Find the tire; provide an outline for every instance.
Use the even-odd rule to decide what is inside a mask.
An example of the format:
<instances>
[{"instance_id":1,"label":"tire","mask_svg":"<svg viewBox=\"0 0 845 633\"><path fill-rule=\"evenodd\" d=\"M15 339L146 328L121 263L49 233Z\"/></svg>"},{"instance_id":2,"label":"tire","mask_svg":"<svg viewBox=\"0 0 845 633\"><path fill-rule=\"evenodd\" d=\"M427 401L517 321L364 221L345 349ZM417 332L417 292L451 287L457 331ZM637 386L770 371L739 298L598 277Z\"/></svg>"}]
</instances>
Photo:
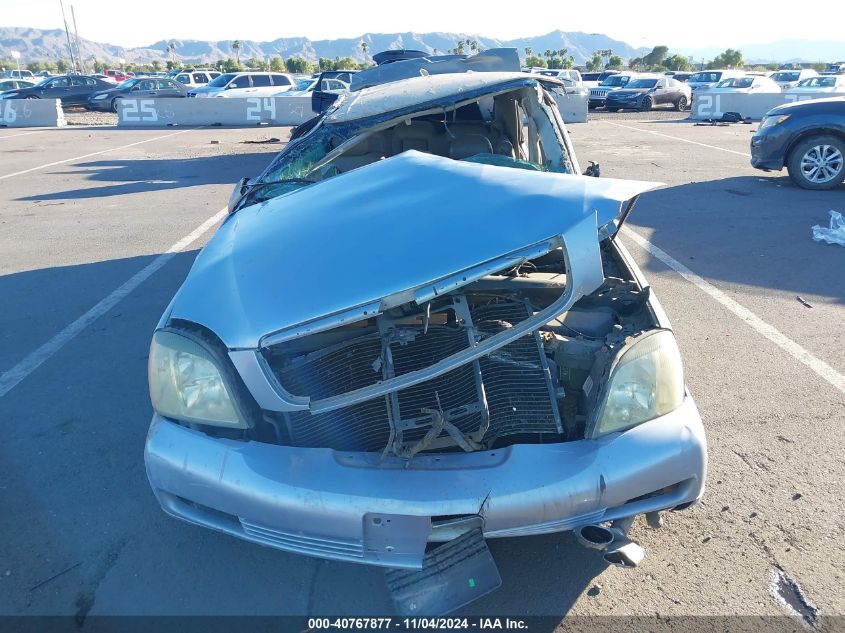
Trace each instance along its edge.
<instances>
[{"instance_id":1,"label":"tire","mask_svg":"<svg viewBox=\"0 0 845 633\"><path fill-rule=\"evenodd\" d=\"M112 100L111 107L111 111L115 113L119 112L118 111L118 102L121 98L116 98Z\"/></svg>"},{"instance_id":2,"label":"tire","mask_svg":"<svg viewBox=\"0 0 845 633\"><path fill-rule=\"evenodd\" d=\"M681 95L678 99L675 104L675 110L680 112L688 109L689 103L687 98L685 95Z\"/></svg>"},{"instance_id":3,"label":"tire","mask_svg":"<svg viewBox=\"0 0 845 633\"><path fill-rule=\"evenodd\" d=\"M787 159L787 169L790 177L795 184L803 189L820 190L833 189L845 181L845 141L838 137L827 135L817 135L806 139L800 142L791 150Z\"/></svg>"},{"instance_id":4,"label":"tire","mask_svg":"<svg viewBox=\"0 0 845 633\"><path fill-rule=\"evenodd\" d=\"M647 96L643 99L640 107L640 111L645 112L651 111L653 107L653 101L651 97Z\"/></svg>"}]
</instances>

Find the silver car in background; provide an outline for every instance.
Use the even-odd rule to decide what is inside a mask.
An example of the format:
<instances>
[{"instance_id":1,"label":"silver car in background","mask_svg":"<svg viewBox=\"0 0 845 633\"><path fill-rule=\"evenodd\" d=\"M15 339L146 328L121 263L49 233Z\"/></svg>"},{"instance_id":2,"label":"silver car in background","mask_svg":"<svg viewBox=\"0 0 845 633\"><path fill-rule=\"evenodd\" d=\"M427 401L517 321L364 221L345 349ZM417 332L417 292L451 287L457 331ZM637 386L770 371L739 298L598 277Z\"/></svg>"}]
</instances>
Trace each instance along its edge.
<instances>
[{"instance_id":1,"label":"silver car in background","mask_svg":"<svg viewBox=\"0 0 845 633\"><path fill-rule=\"evenodd\" d=\"M645 515L656 526L659 511L687 509L704 494L706 443L701 418L685 385L681 358L669 321L648 284L616 235L638 196L658 184L580 176L581 169L554 100L558 81L517 71L421 76L351 92L318 119L302 126L263 174L236 187L230 215L204 249L155 330L149 356L149 384L154 411L144 453L149 481L164 511L176 517L263 545L308 555L393 568L387 577L399 611L449 610L497 586L498 574L483 539L572 531L613 565L636 566L644 552L626 536L634 516ZM456 574L460 562L478 564L471 587L448 604L433 607L424 600Z\"/></svg>"}]
</instances>

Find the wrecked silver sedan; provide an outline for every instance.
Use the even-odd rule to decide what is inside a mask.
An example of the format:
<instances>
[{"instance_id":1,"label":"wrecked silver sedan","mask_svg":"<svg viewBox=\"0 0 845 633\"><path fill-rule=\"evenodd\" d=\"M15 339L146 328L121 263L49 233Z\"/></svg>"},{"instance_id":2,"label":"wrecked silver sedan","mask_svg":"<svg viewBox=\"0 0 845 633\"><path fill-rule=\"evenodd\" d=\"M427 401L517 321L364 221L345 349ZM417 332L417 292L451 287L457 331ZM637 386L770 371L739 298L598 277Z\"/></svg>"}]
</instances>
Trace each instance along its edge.
<instances>
[{"instance_id":1,"label":"wrecked silver sedan","mask_svg":"<svg viewBox=\"0 0 845 633\"><path fill-rule=\"evenodd\" d=\"M489 558L483 539L575 530L582 543L603 551L609 562L634 567L643 553L626 535L632 517L688 507L702 496L706 464L705 436L699 414L685 387L680 354L665 314L616 235L637 196L656 184L582 176L566 131L543 79L515 72L420 77L354 92L295 137L262 176L237 188L231 213L201 253L154 333L149 360L149 381L154 414L144 454L150 483L165 512L247 540L298 553L414 571L438 563L441 585L449 565L441 559L448 546ZM411 571L397 585L414 586Z\"/></svg>"}]
</instances>

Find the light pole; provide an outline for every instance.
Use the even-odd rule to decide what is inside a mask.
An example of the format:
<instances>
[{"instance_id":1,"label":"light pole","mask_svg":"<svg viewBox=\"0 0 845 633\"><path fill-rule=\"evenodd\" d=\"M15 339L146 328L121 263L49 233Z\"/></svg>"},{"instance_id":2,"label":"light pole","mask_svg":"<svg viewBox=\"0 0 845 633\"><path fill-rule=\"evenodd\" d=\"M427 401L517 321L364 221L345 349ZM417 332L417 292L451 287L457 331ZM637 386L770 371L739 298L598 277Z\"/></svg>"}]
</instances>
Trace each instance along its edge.
<instances>
[{"instance_id":1,"label":"light pole","mask_svg":"<svg viewBox=\"0 0 845 633\"><path fill-rule=\"evenodd\" d=\"M19 79L20 77L20 59L21 55L20 52L16 51L10 51L12 58L16 60L17 64L18 76Z\"/></svg>"}]
</instances>

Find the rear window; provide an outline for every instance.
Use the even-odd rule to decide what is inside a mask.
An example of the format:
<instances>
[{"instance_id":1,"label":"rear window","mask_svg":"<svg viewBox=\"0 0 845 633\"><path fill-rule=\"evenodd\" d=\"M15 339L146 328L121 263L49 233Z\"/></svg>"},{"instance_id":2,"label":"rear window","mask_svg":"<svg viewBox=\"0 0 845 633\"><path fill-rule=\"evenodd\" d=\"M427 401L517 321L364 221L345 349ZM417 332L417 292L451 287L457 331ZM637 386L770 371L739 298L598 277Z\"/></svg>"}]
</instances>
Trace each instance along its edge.
<instances>
[{"instance_id":1,"label":"rear window","mask_svg":"<svg viewBox=\"0 0 845 633\"><path fill-rule=\"evenodd\" d=\"M268 87L272 85L269 75L252 75L252 87Z\"/></svg>"},{"instance_id":2,"label":"rear window","mask_svg":"<svg viewBox=\"0 0 845 633\"><path fill-rule=\"evenodd\" d=\"M779 72L775 73L770 77L775 81L785 82L790 81L797 81L800 76L800 72L795 72L791 71L789 72Z\"/></svg>"},{"instance_id":3,"label":"rear window","mask_svg":"<svg viewBox=\"0 0 845 633\"><path fill-rule=\"evenodd\" d=\"M194 83L199 84L204 84L208 83L208 79L205 73L193 73L192 75Z\"/></svg>"},{"instance_id":4,"label":"rear window","mask_svg":"<svg viewBox=\"0 0 845 633\"><path fill-rule=\"evenodd\" d=\"M273 74L275 75L271 75L274 86L288 86L293 85L289 77L285 75L277 74Z\"/></svg>"}]
</instances>

